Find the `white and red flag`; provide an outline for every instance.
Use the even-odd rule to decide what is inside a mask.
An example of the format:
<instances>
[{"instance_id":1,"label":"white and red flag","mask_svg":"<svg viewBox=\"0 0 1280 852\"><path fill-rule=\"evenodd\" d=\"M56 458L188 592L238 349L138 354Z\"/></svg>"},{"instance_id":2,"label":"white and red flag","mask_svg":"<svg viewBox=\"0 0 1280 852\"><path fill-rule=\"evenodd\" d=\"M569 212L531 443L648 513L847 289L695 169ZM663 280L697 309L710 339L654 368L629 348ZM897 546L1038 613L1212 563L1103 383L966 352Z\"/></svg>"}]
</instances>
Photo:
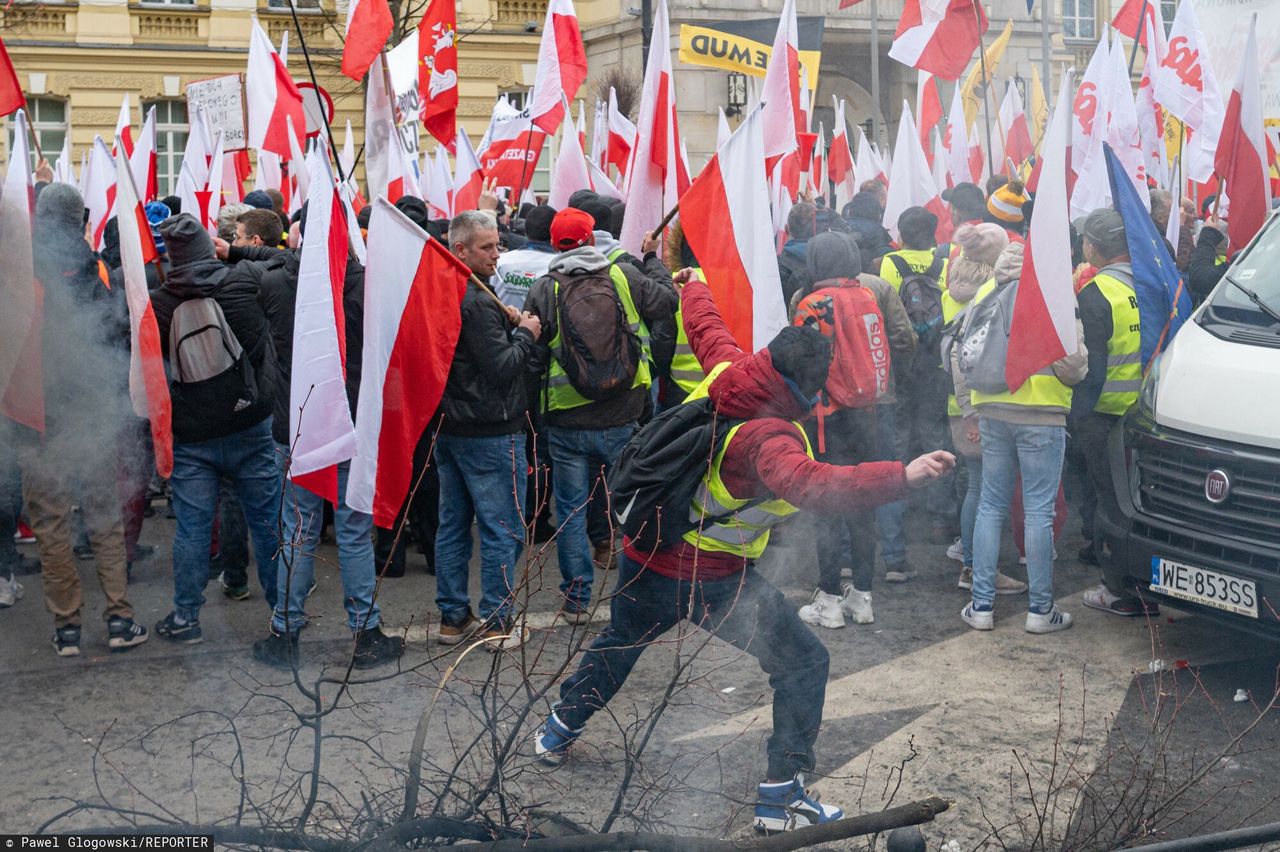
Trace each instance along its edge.
<instances>
[{"instance_id":1,"label":"white and red flag","mask_svg":"<svg viewBox=\"0 0 1280 852\"><path fill-rule=\"evenodd\" d=\"M134 145L131 123L130 99L127 92L123 97L119 111L113 141L112 156L117 152L116 145L121 144L127 157L132 157ZM117 140L122 140L118 144Z\"/></svg>"},{"instance_id":2,"label":"white and red flag","mask_svg":"<svg viewBox=\"0 0 1280 852\"><path fill-rule=\"evenodd\" d=\"M115 164L110 150L100 136L96 136L90 153L86 171L83 177L85 188L83 197L89 218L90 243L95 250L101 250L105 226L111 215L114 206L115 194Z\"/></svg>"},{"instance_id":3,"label":"white and red flag","mask_svg":"<svg viewBox=\"0 0 1280 852\"><path fill-rule=\"evenodd\" d=\"M569 199L574 192L592 188L591 178L584 153L579 145L577 133L570 122L565 122L562 128L559 150L553 167L547 204L559 211L568 205Z\"/></svg>"},{"instance_id":4,"label":"white and red flag","mask_svg":"<svg viewBox=\"0 0 1280 852\"><path fill-rule=\"evenodd\" d=\"M896 240L899 236L897 224L899 216L910 207L923 207L938 216L938 233L945 235L949 229L949 218L938 189L935 184L925 153L919 142L918 133L909 105L904 99L894 150L883 222L884 226Z\"/></svg>"},{"instance_id":5,"label":"white and red flag","mask_svg":"<svg viewBox=\"0 0 1280 852\"><path fill-rule=\"evenodd\" d=\"M976 182L981 170L980 162L975 173L970 153L960 86L956 86L950 107L947 124L942 140L946 151L948 186L952 187L961 183ZM982 154L979 150L979 162Z\"/></svg>"},{"instance_id":6,"label":"white and red flag","mask_svg":"<svg viewBox=\"0 0 1280 852\"><path fill-rule=\"evenodd\" d=\"M669 26L666 0L658 0L654 14L653 33L640 104L636 142L626 181L627 203L620 241L628 251L638 254L645 234L657 226L665 214L679 199L690 183L681 150L669 40Z\"/></svg>"},{"instance_id":7,"label":"white and red flag","mask_svg":"<svg viewBox=\"0 0 1280 852\"><path fill-rule=\"evenodd\" d=\"M599 196L625 200L625 195L613 182L607 174L593 161L588 158L587 167L591 180L591 187Z\"/></svg>"},{"instance_id":8,"label":"white and red flag","mask_svg":"<svg viewBox=\"0 0 1280 852\"><path fill-rule=\"evenodd\" d=\"M888 171L878 153L870 144L860 124L858 130L858 136L857 157L855 167L855 182L858 187L867 180L878 180L887 187L889 183Z\"/></svg>"},{"instance_id":9,"label":"white and red flag","mask_svg":"<svg viewBox=\"0 0 1280 852\"><path fill-rule=\"evenodd\" d=\"M350 0L349 4L341 64L341 73L358 83L365 77L373 61L383 49L393 29L393 18L387 0Z\"/></svg>"},{"instance_id":10,"label":"white and red flag","mask_svg":"<svg viewBox=\"0 0 1280 852\"><path fill-rule=\"evenodd\" d=\"M812 155L810 167L808 170L809 184L815 197L824 198L828 195L828 185L824 168L824 153L826 149L825 130L823 123L819 121L819 126Z\"/></svg>"},{"instance_id":11,"label":"white and red flag","mask_svg":"<svg viewBox=\"0 0 1280 852\"><path fill-rule=\"evenodd\" d=\"M426 181L423 192L431 218L440 219L452 218L453 212L453 180L444 146L437 146L434 157L427 155L423 168L423 173L429 173L429 177Z\"/></svg>"},{"instance_id":12,"label":"white and red flag","mask_svg":"<svg viewBox=\"0 0 1280 852\"><path fill-rule=\"evenodd\" d=\"M0 410L6 417L40 432L44 431L44 410L42 356L43 316L43 286L35 279L32 244L32 220L34 201L26 112L19 108L10 119L14 134L9 153L9 164L0 195L0 248L4 253L4 263L0 264L0 290L4 295L4 310L0 312Z\"/></svg>"},{"instance_id":13,"label":"white and red flag","mask_svg":"<svg viewBox=\"0 0 1280 852\"><path fill-rule=\"evenodd\" d=\"M888 56L913 68L927 71L945 80L955 80L963 73L989 24L981 3L974 0L906 0L902 14Z\"/></svg>"},{"instance_id":14,"label":"white and red flag","mask_svg":"<svg viewBox=\"0 0 1280 852\"><path fill-rule=\"evenodd\" d=\"M1014 168L1019 168L1029 159L1034 149L1023 104L1016 85L1009 85L999 111L1001 126L1004 132L1003 156L1005 160L1012 161Z\"/></svg>"},{"instance_id":15,"label":"white and red flag","mask_svg":"<svg viewBox=\"0 0 1280 852\"><path fill-rule=\"evenodd\" d=\"M728 140L732 133L724 107L718 107L717 132L715 147L717 151Z\"/></svg>"},{"instance_id":16,"label":"white and red flag","mask_svg":"<svg viewBox=\"0 0 1280 852\"><path fill-rule=\"evenodd\" d=\"M1157 50L1148 49L1146 53L1143 70L1135 100L1138 125L1146 172L1155 178L1160 186L1169 188L1169 173L1167 149L1164 138L1165 121L1163 108L1155 101L1153 87L1154 74L1161 58ZM1147 44L1159 39L1149 31L1147 32Z\"/></svg>"},{"instance_id":17,"label":"white and red flag","mask_svg":"<svg viewBox=\"0 0 1280 852\"><path fill-rule=\"evenodd\" d=\"M453 206L455 214L476 209L483 186L484 177L479 160L464 129L459 128L456 147Z\"/></svg>"},{"instance_id":18,"label":"white and red flag","mask_svg":"<svg viewBox=\"0 0 1280 852\"><path fill-rule=\"evenodd\" d=\"M131 166L121 154L116 159L117 201L121 268L130 320L130 355L129 388L134 414L148 420L155 451L156 473L167 478L173 473L172 410L160 338L146 280L146 264L156 259L155 246L141 200L135 188Z\"/></svg>"},{"instance_id":19,"label":"white and red flag","mask_svg":"<svg viewBox=\"0 0 1280 852\"><path fill-rule=\"evenodd\" d=\"M597 98L593 114L591 147L588 153L590 160L603 169L606 165L605 155L607 148L608 133L607 129L608 111L607 103Z\"/></svg>"},{"instance_id":20,"label":"white and red flag","mask_svg":"<svg viewBox=\"0 0 1280 852\"><path fill-rule=\"evenodd\" d=\"M350 470L345 502L353 509L373 515L375 526L391 529L412 484L410 459L441 399L461 327L460 305L471 272L444 247L383 198L374 202L369 227L367 280L379 283L365 292L362 376L357 409L357 451Z\"/></svg>"},{"instance_id":21,"label":"white and red flag","mask_svg":"<svg viewBox=\"0 0 1280 852\"><path fill-rule=\"evenodd\" d=\"M607 140L605 157L607 165L613 165L617 170L618 175L625 176L637 133L636 126L619 110L614 87L610 87L609 100L607 106Z\"/></svg>"},{"instance_id":22,"label":"white and red flag","mask_svg":"<svg viewBox=\"0 0 1280 852\"><path fill-rule=\"evenodd\" d=\"M388 145L389 132L395 132L394 110L385 67L385 57L379 54L371 65L367 76L364 133L364 160L366 176L366 196L370 201L386 191L391 150Z\"/></svg>"},{"instance_id":23,"label":"white and red flag","mask_svg":"<svg viewBox=\"0 0 1280 852\"><path fill-rule=\"evenodd\" d=\"M943 116L936 76L926 71L920 69L917 73L917 88L916 109L919 125L920 140L922 148L929 150L929 133L941 120Z\"/></svg>"},{"instance_id":24,"label":"white and red flag","mask_svg":"<svg viewBox=\"0 0 1280 852\"><path fill-rule=\"evenodd\" d=\"M1183 1L1178 6L1169 35L1167 48L1153 79L1153 92L1155 101L1194 131L1184 147L1182 170L1187 179L1199 182L1208 180L1214 169L1214 162L1224 110L1221 94L1209 58L1206 39L1201 29L1192 2Z\"/></svg>"},{"instance_id":25,"label":"white and red flag","mask_svg":"<svg viewBox=\"0 0 1280 852\"><path fill-rule=\"evenodd\" d=\"M827 177L834 186L834 208L837 212L842 211L856 193L858 188L845 115L845 102L833 96L835 116L832 141L827 160Z\"/></svg>"},{"instance_id":26,"label":"white and red flag","mask_svg":"<svg viewBox=\"0 0 1280 852\"><path fill-rule=\"evenodd\" d=\"M530 115L532 123L548 135L555 134L567 112L564 102L572 101L587 75L587 60L576 13L572 0L549 0L541 38Z\"/></svg>"},{"instance_id":27,"label":"white and red flag","mask_svg":"<svg viewBox=\"0 0 1280 852\"><path fill-rule=\"evenodd\" d=\"M485 139L477 152L487 181L493 181L496 187L508 189L508 198L520 198L531 181L546 140L546 134L531 122L529 110L516 111L500 99L496 104Z\"/></svg>"},{"instance_id":28,"label":"white and red flag","mask_svg":"<svg viewBox=\"0 0 1280 852\"><path fill-rule=\"evenodd\" d=\"M156 112L154 105L148 111L137 141L134 146L133 151L128 157L131 172L135 184L144 202L156 199L158 187L157 178L157 145Z\"/></svg>"},{"instance_id":29,"label":"white and red flag","mask_svg":"<svg viewBox=\"0 0 1280 852\"><path fill-rule=\"evenodd\" d=\"M301 94L260 24L255 18L252 25L247 69L245 79L248 147L272 152L284 157L290 157L289 136L289 119L295 132L306 127Z\"/></svg>"},{"instance_id":30,"label":"white and red flag","mask_svg":"<svg viewBox=\"0 0 1280 852\"><path fill-rule=\"evenodd\" d=\"M64 144L53 167L54 175L54 182L66 183L73 185L78 185L73 170L73 163L71 149L71 138L69 133L64 139Z\"/></svg>"},{"instance_id":31,"label":"white and red flag","mask_svg":"<svg viewBox=\"0 0 1280 852\"><path fill-rule=\"evenodd\" d=\"M456 8L454 0L432 0L418 27L418 86L424 128L443 145L450 146L454 144L456 131L456 114L459 96L458 87L456 33Z\"/></svg>"},{"instance_id":32,"label":"white and red flag","mask_svg":"<svg viewBox=\"0 0 1280 852\"><path fill-rule=\"evenodd\" d=\"M392 127L388 131L389 138L387 143L388 163L387 182L384 188L378 190L377 195L384 197L393 204L402 197L407 196L423 199L423 193L420 186L414 160L403 148L396 129Z\"/></svg>"},{"instance_id":33,"label":"white and red flag","mask_svg":"<svg viewBox=\"0 0 1280 852\"><path fill-rule=\"evenodd\" d=\"M1052 118L1041 148L1043 156L1036 202L1033 212L1012 316L1005 376L1008 387L1016 391L1030 377L1054 362L1077 351L1076 311L1067 199L1066 169L1073 74L1068 70L1063 77Z\"/></svg>"},{"instance_id":34,"label":"white and red flag","mask_svg":"<svg viewBox=\"0 0 1280 852\"><path fill-rule=\"evenodd\" d=\"M1224 182L1231 201L1228 223L1229 250L1233 252L1243 248L1261 228L1270 210L1270 165L1263 123L1257 54L1256 24L1258 19L1253 15L1235 82L1228 101L1215 159L1215 172Z\"/></svg>"},{"instance_id":35,"label":"white and red flag","mask_svg":"<svg viewBox=\"0 0 1280 852\"><path fill-rule=\"evenodd\" d=\"M346 389L346 325L343 294L349 247L344 213L327 156L318 154L308 158L311 193L305 219L305 236L300 255L295 306L289 411L290 455L287 474L296 484L336 504L338 499L337 463L350 459L356 452L356 435Z\"/></svg>"},{"instance_id":36,"label":"white and red flag","mask_svg":"<svg viewBox=\"0 0 1280 852\"><path fill-rule=\"evenodd\" d=\"M1112 27L1130 39L1139 40L1148 53L1152 52L1148 38L1153 32L1156 40L1156 52L1163 56L1166 46L1166 37L1161 3L1156 0L1125 0L1112 20Z\"/></svg>"},{"instance_id":37,"label":"white and red flag","mask_svg":"<svg viewBox=\"0 0 1280 852\"><path fill-rule=\"evenodd\" d=\"M0 116L6 116L25 107L26 103L22 88L3 41L0 39Z\"/></svg>"},{"instance_id":38,"label":"white and red flag","mask_svg":"<svg viewBox=\"0 0 1280 852\"><path fill-rule=\"evenodd\" d=\"M771 170L774 161L798 148L798 135L808 129L801 99L801 79L797 35L798 28L794 0L784 0L772 48L761 89L764 150L767 170ZM795 186L790 189L793 198ZM798 167L795 171L797 179L799 174Z\"/></svg>"},{"instance_id":39,"label":"white and red flag","mask_svg":"<svg viewBox=\"0 0 1280 852\"><path fill-rule=\"evenodd\" d=\"M681 219L701 225L685 229L686 237L699 262L726 324L741 348L750 352L763 346L788 324L781 290L769 208L769 190L761 164L763 160L763 109L753 110L721 149L714 155L681 200Z\"/></svg>"}]
</instances>

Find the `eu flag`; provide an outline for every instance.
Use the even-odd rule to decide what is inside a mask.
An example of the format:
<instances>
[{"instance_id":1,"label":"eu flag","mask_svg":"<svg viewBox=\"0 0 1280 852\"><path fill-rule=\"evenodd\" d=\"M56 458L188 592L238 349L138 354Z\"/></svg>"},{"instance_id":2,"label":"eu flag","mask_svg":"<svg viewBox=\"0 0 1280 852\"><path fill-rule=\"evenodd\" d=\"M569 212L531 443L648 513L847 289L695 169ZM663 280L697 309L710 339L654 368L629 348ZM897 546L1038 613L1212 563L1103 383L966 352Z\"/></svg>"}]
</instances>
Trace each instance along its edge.
<instances>
[{"instance_id":1,"label":"eu flag","mask_svg":"<svg viewBox=\"0 0 1280 852\"><path fill-rule=\"evenodd\" d=\"M1173 258L1126 172L1110 146L1104 143L1105 155L1114 207L1123 219L1132 268L1141 328L1141 354L1144 371L1150 366L1152 358L1164 349L1192 312L1192 301Z\"/></svg>"}]
</instances>

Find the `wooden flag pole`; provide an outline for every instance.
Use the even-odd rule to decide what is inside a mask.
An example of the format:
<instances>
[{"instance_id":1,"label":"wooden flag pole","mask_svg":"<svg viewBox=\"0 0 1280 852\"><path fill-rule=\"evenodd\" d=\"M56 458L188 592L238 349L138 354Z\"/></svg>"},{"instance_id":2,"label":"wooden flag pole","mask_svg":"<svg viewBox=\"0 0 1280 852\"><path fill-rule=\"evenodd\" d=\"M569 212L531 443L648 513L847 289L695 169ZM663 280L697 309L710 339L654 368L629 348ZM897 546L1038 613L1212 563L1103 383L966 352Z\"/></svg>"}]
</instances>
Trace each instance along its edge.
<instances>
[{"instance_id":1,"label":"wooden flag pole","mask_svg":"<svg viewBox=\"0 0 1280 852\"><path fill-rule=\"evenodd\" d=\"M995 174L992 142L989 87L992 82L989 78L985 59L985 41L982 31L982 18L978 4L979 0L973 0L972 5L979 33L979 53L983 85L984 117L984 124L987 141L987 156L990 173Z\"/></svg>"}]
</instances>

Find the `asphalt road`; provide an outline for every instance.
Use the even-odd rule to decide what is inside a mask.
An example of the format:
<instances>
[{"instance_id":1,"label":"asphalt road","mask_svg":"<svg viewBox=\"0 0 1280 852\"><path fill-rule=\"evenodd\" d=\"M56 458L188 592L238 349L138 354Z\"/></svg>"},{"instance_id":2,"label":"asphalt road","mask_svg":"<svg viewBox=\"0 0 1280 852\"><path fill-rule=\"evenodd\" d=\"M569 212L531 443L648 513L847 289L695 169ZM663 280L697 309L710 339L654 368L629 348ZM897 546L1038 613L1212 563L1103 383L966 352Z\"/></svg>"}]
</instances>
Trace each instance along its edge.
<instances>
[{"instance_id":1,"label":"asphalt road","mask_svg":"<svg viewBox=\"0 0 1280 852\"><path fill-rule=\"evenodd\" d=\"M1080 543L1068 536L1054 574L1058 599L1077 619L1072 631L1037 637L1022 630L1024 598L1000 598L994 632L973 633L957 617L966 597L942 546L911 544L920 575L905 585L876 584L874 624L820 632L833 657L814 787L851 815L938 794L956 805L924 830L930 849L1032 848L1037 834L1055 840L1046 848L1086 848L1146 813L1159 837L1174 837L1280 819L1276 793L1280 730L1276 712L1263 713L1277 685L1278 649L1169 610L1155 619L1120 619L1083 608L1078 593L1097 581L1094 572L1070 559ZM387 625L409 636L403 672L339 690L333 683L320 686L326 714L314 826L336 832L397 815L415 726L426 728L423 802L441 795L445 812L457 812L462 794L442 793L445 773L472 795L492 778L492 754L512 738L501 795L485 803L492 814L507 806L535 823L551 812L597 828L618 803L614 828L740 835L750 833L749 806L762 773L772 700L766 679L750 657L698 633L670 635L646 653L610 711L595 718L563 768L534 769L527 740L575 649L606 621L607 604L578 630L553 621L558 577L552 547L532 559L527 610L533 638L518 655L444 648L434 640L434 583L415 554L407 578L384 580L380 596ZM76 804L104 805L192 823L280 821L296 817L308 797L313 733L297 721L313 707L286 675L253 662L249 647L266 632L268 616L259 589L248 602L232 602L210 584L201 646L172 646L157 638L126 654L108 654L92 563L83 562L87 604L83 656L57 658L37 576L25 578L27 597L0 615L0 768L0 832L30 831ZM340 679L350 647L333 548L325 545L309 610L316 620L302 636L304 686L324 672ZM155 559L137 566L129 594L140 618L151 626L168 612L173 587L166 549L173 522L152 519L143 540L161 547ZM817 574L804 522L788 529L760 566L798 606L808 601ZM107 824L113 816L90 809L64 818L62 829ZM499 739L478 736L492 712ZM639 761L628 762L648 733ZM1020 574L1010 553L1004 570ZM1153 659L1171 669L1151 673Z\"/></svg>"}]
</instances>

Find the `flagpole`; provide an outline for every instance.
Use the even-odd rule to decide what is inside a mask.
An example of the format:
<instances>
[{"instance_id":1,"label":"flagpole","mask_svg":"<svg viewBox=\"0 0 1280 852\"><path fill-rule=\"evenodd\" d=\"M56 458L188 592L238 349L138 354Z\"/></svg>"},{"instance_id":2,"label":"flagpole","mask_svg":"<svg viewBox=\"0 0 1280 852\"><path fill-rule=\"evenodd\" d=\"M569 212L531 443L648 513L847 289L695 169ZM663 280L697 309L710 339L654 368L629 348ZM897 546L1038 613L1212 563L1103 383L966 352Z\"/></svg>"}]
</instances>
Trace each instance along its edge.
<instances>
[{"instance_id":1,"label":"flagpole","mask_svg":"<svg viewBox=\"0 0 1280 852\"><path fill-rule=\"evenodd\" d=\"M1044 76L1042 87L1047 111L1051 113L1053 105L1050 101L1050 94L1053 90L1050 59L1051 47L1048 14L1048 0L1042 0L1041 9L1042 72ZM1046 120L1046 127L1041 132L1041 137L1046 133L1048 120Z\"/></svg>"},{"instance_id":2,"label":"flagpole","mask_svg":"<svg viewBox=\"0 0 1280 852\"><path fill-rule=\"evenodd\" d=\"M871 65L872 111L871 115L872 129L872 140L879 144L880 87L879 72L879 36L878 13L878 0L870 0L872 60Z\"/></svg>"},{"instance_id":3,"label":"flagpole","mask_svg":"<svg viewBox=\"0 0 1280 852\"><path fill-rule=\"evenodd\" d=\"M318 95L320 89L297 12L294 0L289 0L289 8L311 81ZM325 127L338 174L342 183L346 182L347 178L336 155L338 151L330 122L321 105L320 115Z\"/></svg>"},{"instance_id":4,"label":"flagpole","mask_svg":"<svg viewBox=\"0 0 1280 852\"><path fill-rule=\"evenodd\" d=\"M1131 52L1128 68L1129 75L1132 76L1135 65L1139 43L1146 24L1146 13L1148 6L1149 0L1142 0L1138 22L1138 29L1135 33L1134 43Z\"/></svg>"},{"instance_id":5,"label":"flagpole","mask_svg":"<svg viewBox=\"0 0 1280 852\"><path fill-rule=\"evenodd\" d=\"M979 53L983 85L984 113L984 124L987 141L987 157L990 174L995 175L993 155L993 147L991 129L989 88L991 81L988 75L985 59L985 46L982 28L982 20L978 4L979 0L972 0L972 6L977 24L979 39Z\"/></svg>"}]
</instances>

